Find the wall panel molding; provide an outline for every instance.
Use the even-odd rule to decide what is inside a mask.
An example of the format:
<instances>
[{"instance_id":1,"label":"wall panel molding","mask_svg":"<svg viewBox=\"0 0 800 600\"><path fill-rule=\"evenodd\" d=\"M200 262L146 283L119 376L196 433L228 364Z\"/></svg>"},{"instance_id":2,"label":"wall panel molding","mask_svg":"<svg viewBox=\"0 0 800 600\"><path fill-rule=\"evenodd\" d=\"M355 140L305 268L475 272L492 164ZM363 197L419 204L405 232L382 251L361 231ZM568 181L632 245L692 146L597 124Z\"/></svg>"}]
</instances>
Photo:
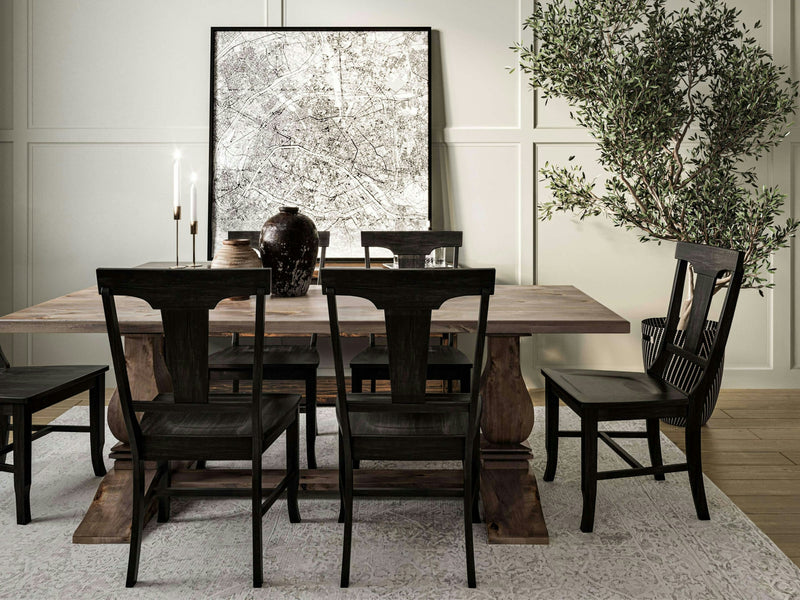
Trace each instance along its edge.
<instances>
[{"instance_id":1,"label":"wall panel molding","mask_svg":"<svg viewBox=\"0 0 800 600\"><path fill-rule=\"evenodd\" d=\"M791 292L789 296L790 308L789 318L791 335L790 352L790 364L793 371L800 371L800 338L797 331L800 321L800 311L798 304L800 297L797 287L800 283L800 257L798 257L798 242L796 238L792 243L789 261L790 267ZM798 48L797 29L800 24L800 12L792 0L774 0L773 6L778 6L788 28L789 44L789 50L783 49L780 55L783 59L788 54L791 75L795 79L800 78L800 48ZM795 167L800 157L800 153L797 146L800 142L794 129L786 139L790 146L790 165L788 172L789 213L793 218L797 218L800 207L800 192Z\"/></svg>"},{"instance_id":2,"label":"wall panel molding","mask_svg":"<svg viewBox=\"0 0 800 600\"><path fill-rule=\"evenodd\" d=\"M0 3L0 130L10 130L14 128L13 96L14 92L13 72L14 68L14 12L15 8L13 3L7 0Z\"/></svg>"},{"instance_id":3,"label":"wall panel molding","mask_svg":"<svg viewBox=\"0 0 800 600\"><path fill-rule=\"evenodd\" d=\"M798 316L797 303L800 298L796 287L800 281L796 271L800 263L797 259L798 244L796 239L791 242L789 250L789 261L788 278L790 283L788 296L790 305L789 312L790 348L790 369L800 369L798 358L800 354L797 347L798 337L796 330L798 323ZM789 216L796 219L797 211L795 205L798 201L798 194L796 188L798 180L795 174L795 162L798 157L798 151L797 144L787 142L789 158L788 183L785 190L788 195L787 207ZM792 47L794 48L794 33Z\"/></svg>"},{"instance_id":4,"label":"wall panel molding","mask_svg":"<svg viewBox=\"0 0 800 600\"><path fill-rule=\"evenodd\" d=\"M0 142L0 314L6 314L13 311L14 293L13 284L13 213L13 142ZM13 347L13 340L10 334L0 335L0 344L6 352L10 353Z\"/></svg>"},{"instance_id":5,"label":"wall panel molding","mask_svg":"<svg viewBox=\"0 0 800 600\"><path fill-rule=\"evenodd\" d=\"M114 144L118 143L129 144L163 144L208 143L209 139L208 127L198 127L196 128L144 128L140 129L112 128L97 129L75 128L61 128L31 129L23 136L26 141L37 144L54 143Z\"/></svg>"},{"instance_id":6,"label":"wall panel molding","mask_svg":"<svg viewBox=\"0 0 800 600\"><path fill-rule=\"evenodd\" d=\"M264 0L264 26L272 26L274 27L283 26L283 15L284 13L283 0Z\"/></svg>"}]
</instances>

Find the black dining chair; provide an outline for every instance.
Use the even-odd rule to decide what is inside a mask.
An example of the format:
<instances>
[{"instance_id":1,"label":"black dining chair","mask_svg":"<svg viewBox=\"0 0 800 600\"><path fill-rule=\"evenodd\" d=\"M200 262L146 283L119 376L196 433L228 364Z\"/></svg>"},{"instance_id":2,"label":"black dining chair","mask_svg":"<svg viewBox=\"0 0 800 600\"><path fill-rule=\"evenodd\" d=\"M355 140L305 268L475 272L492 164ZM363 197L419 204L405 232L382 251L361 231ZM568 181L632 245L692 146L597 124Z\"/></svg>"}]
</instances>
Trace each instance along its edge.
<instances>
[{"instance_id":1,"label":"black dining chair","mask_svg":"<svg viewBox=\"0 0 800 600\"><path fill-rule=\"evenodd\" d=\"M665 330L653 364L646 373L547 368L542 370L545 380L547 462L543 480L552 481L556 473L559 437L579 437L581 441L581 481L583 508L580 530L591 533L594 526L597 481L601 480L635 476L653 475L657 480L665 480L665 473L688 471L690 487L698 519L707 520L709 516L703 481L701 454L701 425L704 400L724 353L743 276L743 252L687 243L677 243L675 255L677 263ZM660 441L659 418L685 417L686 463L663 465ZM706 356L701 350L703 332L715 289L721 277L730 277L713 343ZM687 269L690 264L697 277L684 345L674 345ZM605 443L628 464L631 468L597 472L598 439ZM612 438L647 438L651 467L645 467ZM646 420L646 432L598 431L599 421ZM581 431L559 431L559 399L580 416Z\"/></svg>"},{"instance_id":2,"label":"black dining chair","mask_svg":"<svg viewBox=\"0 0 800 600\"><path fill-rule=\"evenodd\" d=\"M339 426L339 471L344 530L341 587L348 587L349 581L354 495L447 495L448 490L372 489L354 486L353 462L363 460L461 460L463 468L463 488L456 493L463 496L464 522L468 583L470 588L476 585L472 532L472 521L476 518L480 475L479 436L481 401L479 393L479 373L475 369L470 393L432 394L426 392L428 349L432 310L438 309L447 300L464 296L480 296L480 303L476 303L477 336L474 357L475 365L482 362L490 294L494 293L495 269L434 270L430 269L376 270L344 269L324 269L322 290L327 296L337 387L336 409ZM387 393L347 393L343 364L337 299L341 296L356 296L368 300L384 313L389 361L388 365L391 391Z\"/></svg>"},{"instance_id":3,"label":"black dining chair","mask_svg":"<svg viewBox=\"0 0 800 600\"><path fill-rule=\"evenodd\" d=\"M361 231L361 244L365 252L365 268L371 269L370 248L386 248L398 257L398 268L425 268L425 257L438 248L451 248L453 253L452 268L458 268L459 249L462 244L462 231ZM466 355L455 347L455 334L449 333L439 343L429 346L427 380L446 380L448 392L453 392L453 381L460 381L460 392L469 393L472 362ZM362 392L363 381L371 381L370 390L375 393L377 380L389 380L388 353L387 346L376 344L376 336L370 334L368 347L356 354L350 361L352 392Z\"/></svg>"},{"instance_id":4,"label":"black dining chair","mask_svg":"<svg viewBox=\"0 0 800 600\"><path fill-rule=\"evenodd\" d=\"M31 522L30 491L32 480L32 441L54 432L89 432L92 464L95 476L104 476L106 472L102 455L105 435L105 405L104 398L106 365L76 366L34 366L12 367L0 347L0 471L13 472L17 523L23 525ZM85 391L89 391L89 425L32 425L32 414ZM6 456L13 452L13 465L6 464ZM9 444L9 431L13 431L13 443Z\"/></svg>"},{"instance_id":5,"label":"black dining chair","mask_svg":"<svg viewBox=\"0 0 800 600\"><path fill-rule=\"evenodd\" d=\"M308 345L265 345L264 350L263 379L268 380L304 381L305 387L304 400L301 404L301 411L306 412L306 434L307 460L309 468L316 468L315 444L317 432L317 372L320 360L317 344L317 334L311 334ZM209 367L212 381L232 381L233 391L238 393L240 380L252 380L253 345L242 344L239 333L233 333L230 346L209 355ZM228 233L228 239L249 239L252 247L257 248L260 231L232 231ZM319 231L320 258L319 269L325 268L326 252L330 242L330 231Z\"/></svg>"},{"instance_id":6,"label":"black dining chair","mask_svg":"<svg viewBox=\"0 0 800 600\"><path fill-rule=\"evenodd\" d=\"M176 270L164 269L102 269L97 270L98 287L102 298L121 406L132 454L133 488L131 536L126 586L131 588L137 581L145 515L152 500L158 500L158 522L166 522L170 515L170 497L178 496L250 497L252 504L253 587L262 587L263 577L262 516L285 490L290 521L297 524L300 520L297 498L299 479L299 395L263 393L262 386L265 298L270 289L270 271L266 269ZM211 394L209 388L208 355L209 311L226 297L255 295L254 334L252 374L253 388L250 394ZM152 400L134 399L131 394L116 307L116 296L130 296L143 299L153 308L161 311L166 363L171 377L173 392L159 394ZM198 488L172 486L169 461L192 461L196 460L250 460L252 477L250 488L234 487L214 487ZM262 453L285 432L287 474L264 500L262 486ZM144 461L154 461L157 466L155 476L146 489Z\"/></svg>"}]
</instances>

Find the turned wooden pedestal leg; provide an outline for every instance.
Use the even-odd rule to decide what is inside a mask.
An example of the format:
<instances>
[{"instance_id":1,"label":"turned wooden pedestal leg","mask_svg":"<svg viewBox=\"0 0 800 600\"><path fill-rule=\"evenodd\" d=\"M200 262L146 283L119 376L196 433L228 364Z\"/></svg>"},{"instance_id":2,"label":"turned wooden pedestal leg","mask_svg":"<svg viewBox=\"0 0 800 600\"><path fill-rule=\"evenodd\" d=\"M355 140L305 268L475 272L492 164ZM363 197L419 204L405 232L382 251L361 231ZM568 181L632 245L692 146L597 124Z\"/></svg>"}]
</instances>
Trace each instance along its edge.
<instances>
[{"instance_id":1,"label":"turned wooden pedestal leg","mask_svg":"<svg viewBox=\"0 0 800 600\"><path fill-rule=\"evenodd\" d=\"M171 379L165 363L163 345L163 335L127 335L124 341L125 356L132 397L136 400L150 400L160 393L172 391ZM128 447L128 437L121 410L119 391L115 391L109 402L107 419L112 435L121 442L112 448L111 459L130 461L130 451Z\"/></svg>"},{"instance_id":2,"label":"turned wooden pedestal leg","mask_svg":"<svg viewBox=\"0 0 800 600\"><path fill-rule=\"evenodd\" d=\"M131 458L127 434L121 410L118 390L115 390L108 407L107 421L112 434L119 442L112 447L110 457L115 460L115 465L102 480L87 513L73 535L73 543L128 543L130 538L132 485ZM152 400L158 393L171 391L171 380L164 359L162 335L127 335L124 342L126 362L132 397L137 400ZM149 481L155 473L154 469L146 472L145 485L149 485ZM146 516L147 520L155 511L154 504Z\"/></svg>"},{"instance_id":3,"label":"turned wooden pedestal leg","mask_svg":"<svg viewBox=\"0 0 800 600\"><path fill-rule=\"evenodd\" d=\"M532 453L526 441L532 430L534 422L533 405L522 375L520 365L520 337L512 335L492 335L487 337L487 360L481 379L481 392L483 400L483 410L481 419L483 468L480 487L490 543L527 544L548 544L548 534L541 509L536 481L528 463Z\"/></svg>"}]
</instances>

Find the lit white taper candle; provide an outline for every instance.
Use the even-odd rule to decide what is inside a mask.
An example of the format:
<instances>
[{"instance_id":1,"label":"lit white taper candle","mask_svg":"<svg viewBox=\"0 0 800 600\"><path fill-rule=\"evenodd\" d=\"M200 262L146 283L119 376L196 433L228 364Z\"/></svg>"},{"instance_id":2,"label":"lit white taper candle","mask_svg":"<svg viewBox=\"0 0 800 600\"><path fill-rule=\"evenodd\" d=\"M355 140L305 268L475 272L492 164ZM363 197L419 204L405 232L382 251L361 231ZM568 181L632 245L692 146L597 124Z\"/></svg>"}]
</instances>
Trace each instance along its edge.
<instances>
[{"instance_id":1,"label":"lit white taper candle","mask_svg":"<svg viewBox=\"0 0 800 600\"><path fill-rule=\"evenodd\" d=\"M190 222L195 223L197 220L197 190L196 186L197 178L197 174L194 172L191 173L190 198Z\"/></svg>"},{"instance_id":2,"label":"lit white taper candle","mask_svg":"<svg viewBox=\"0 0 800 600\"><path fill-rule=\"evenodd\" d=\"M177 210L181 204L181 191L180 187L181 173L181 151L176 149L173 154L173 199L174 209Z\"/></svg>"}]
</instances>

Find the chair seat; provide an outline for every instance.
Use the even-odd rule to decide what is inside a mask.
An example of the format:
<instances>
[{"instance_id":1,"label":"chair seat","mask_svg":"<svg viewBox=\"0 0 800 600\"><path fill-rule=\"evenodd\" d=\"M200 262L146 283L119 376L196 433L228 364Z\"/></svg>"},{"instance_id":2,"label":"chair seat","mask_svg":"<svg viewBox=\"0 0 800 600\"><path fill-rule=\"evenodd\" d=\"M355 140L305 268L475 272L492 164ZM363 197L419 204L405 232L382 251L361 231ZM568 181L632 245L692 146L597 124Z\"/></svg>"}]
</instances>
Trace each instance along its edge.
<instances>
[{"instance_id":1,"label":"chair seat","mask_svg":"<svg viewBox=\"0 0 800 600\"><path fill-rule=\"evenodd\" d=\"M544 368L542 374L574 399L577 403L602 408L619 406L630 410L637 405L646 405L656 402L663 407L685 408L689 402L686 394L644 373L634 372Z\"/></svg>"},{"instance_id":2,"label":"chair seat","mask_svg":"<svg viewBox=\"0 0 800 600\"><path fill-rule=\"evenodd\" d=\"M108 370L108 365L96 365L62 366L51 366L12 367L7 369L0 369L0 403L19 404L40 400L45 397L58 398L59 392L66 391L73 387L84 383L88 384L98 375Z\"/></svg>"},{"instance_id":3,"label":"chair seat","mask_svg":"<svg viewBox=\"0 0 800 600\"><path fill-rule=\"evenodd\" d=\"M360 412L358 406L385 404L387 411L393 408L390 394L350 394L348 398L350 427L352 436L466 436L468 429L470 394L427 395L426 399L430 404L420 410L433 410L439 400L451 408L438 412L393 412L378 411Z\"/></svg>"},{"instance_id":4,"label":"chair seat","mask_svg":"<svg viewBox=\"0 0 800 600\"><path fill-rule=\"evenodd\" d=\"M435 345L429 347L428 354L428 367L437 366L471 367L471 361L463 352L452 346ZM350 362L350 367L383 366L388 367L389 362L388 349L386 346L370 346L357 354Z\"/></svg>"},{"instance_id":5,"label":"chair seat","mask_svg":"<svg viewBox=\"0 0 800 600\"><path fill-rule=\"evenodd\" d=\"M434 405L439 398L451 408L435 412L397 412L389 394L349 394L348 399L352 457L357 460L429 460L434 457L439 460L463 460L466 440L469 430L469 416L470 394L441 395L437 398L432 397ZM385 404L389 412L377 410L362 412L357 408L359 404L372 404ZM423 405L421 411L431 410L431 406Z\"/></svg>"},{"instance_id":6,"label":"chair seat","mask_svg":"<svg viewBox=\"0 0 800 600\"><path fill-rule=\"evenodd\" d=\"M141 429L144 436L158 437L163 436L180 436L206 438L244 437L249 438L251 434L251 419L249 411L235 412L203 412L199 410L188 413L158 412L153 411L145 413L141 420ZM263 394L262 399L262 422L265 426L264 435L269 436L272 429L285 429L281 425L287 416L296 410L301 396L293 394ZM210 397L210 403L223 403L227 401L247 401L251 396L246 395L220 395ZM172 394L160 394L152 402L172 402Z\"/></svg>"},{"instance_id":7,"label":"chair seat","mask_svg":"<svg viewBox=\"0 0 800 600\"><path fill-rule=\"evenodd\" d=\"M264 359L263 363L265 367L278 366L295 366L317 368L320 361L318 350L307 345L275 345L264 347ZM209 355L209 368L213 370L230 370L251 369L253 362L253 347L249 345L238 345L229 347Z\"/></svg>"}]
</instances>

